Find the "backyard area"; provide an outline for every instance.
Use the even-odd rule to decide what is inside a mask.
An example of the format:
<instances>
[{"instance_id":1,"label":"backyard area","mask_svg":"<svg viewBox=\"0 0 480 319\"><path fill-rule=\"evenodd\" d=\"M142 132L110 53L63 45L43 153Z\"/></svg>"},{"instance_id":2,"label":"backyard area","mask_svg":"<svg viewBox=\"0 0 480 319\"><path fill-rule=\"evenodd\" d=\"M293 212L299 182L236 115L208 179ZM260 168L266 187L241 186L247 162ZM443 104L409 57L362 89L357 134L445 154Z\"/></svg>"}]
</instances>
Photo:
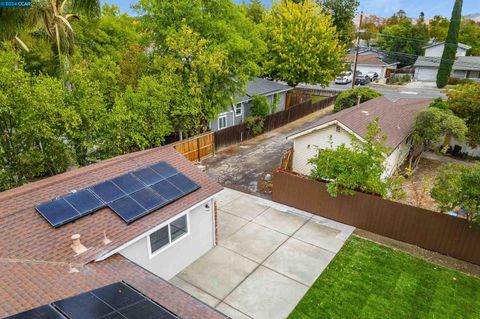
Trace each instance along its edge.
<instances>
[{"instance_id":1,"label":"backyard area","mask_svg":"<svg viewBox=\"0 0 480 319\"><path fill-rule=\"evenodd\" d=\"M348 241L292 312L288 318L480 318L480 280L474 277L433 264L400 251L377 244L352 235Z\"/></svg>"}]
</instances>

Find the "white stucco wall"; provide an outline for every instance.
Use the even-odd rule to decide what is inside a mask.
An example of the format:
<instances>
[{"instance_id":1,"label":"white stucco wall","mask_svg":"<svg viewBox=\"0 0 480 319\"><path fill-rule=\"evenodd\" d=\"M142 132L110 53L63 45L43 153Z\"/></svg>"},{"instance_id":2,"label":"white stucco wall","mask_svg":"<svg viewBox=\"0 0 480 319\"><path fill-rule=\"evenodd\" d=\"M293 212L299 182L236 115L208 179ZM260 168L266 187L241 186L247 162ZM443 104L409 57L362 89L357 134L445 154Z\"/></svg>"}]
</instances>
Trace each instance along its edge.
<instances>
[{"instance_id":1,"label":"white stucco wall","mask_svg":"<svg viewBox=\"0 0 480 319\"><path fill-rule=\"evenodd\" d=\"M201 204L196 208L188 212L189 226L189 234L175 242L169 247L150 258L149 251L148 241L146 236L120 251L119 253L133 262L160 277L166 280L170 279L205 253L214 246L214 228L213 199ZM182 215L180 215L163 224L167 224ZM204 204L208 204L210 208L206 209Z\"/></svg>"},{"instance_id":2,"label":"white stucco wall","mask_svg":"<svg viewBox=\"0 0 480 319\"><path fill-rule=\"evenodd\" d=\"M385 163L385 174L382 176L392 176L401 164L404 162L408 155L411 147L411 144L405 141L402 143L386 158Z\"/></svg>"},{"instance_id":3,"label":"white stucco wall","mask_svg":"<svg viewBox=\"0 0 480 319\"><path fill-rule=\"evenodd\" d=\"M444 44L439 44L441 45L438 45L425 49L425 56L437 57L441 57L443 53L444 48ZM460 47L457 48L456 56L466 56L466 50Z\"/></svg>"},{"instance_id":4,"label":"white stucco wall","mask_svg":"<svg viewBox=\"0 0 480 319\"><path fill-rule=\"evenodd\" d=\"M480 147L474 148L470 147L466 142L461 142L457 140L453 137L451 137L450 141L450 145L452 149L457 145L461 146L461 153L465 153L470 156L480 158ZM443 136L439 141L438 143L435 143L433 147L439 149L442 145L444 140Z\"/></svg>"}]
</instances>

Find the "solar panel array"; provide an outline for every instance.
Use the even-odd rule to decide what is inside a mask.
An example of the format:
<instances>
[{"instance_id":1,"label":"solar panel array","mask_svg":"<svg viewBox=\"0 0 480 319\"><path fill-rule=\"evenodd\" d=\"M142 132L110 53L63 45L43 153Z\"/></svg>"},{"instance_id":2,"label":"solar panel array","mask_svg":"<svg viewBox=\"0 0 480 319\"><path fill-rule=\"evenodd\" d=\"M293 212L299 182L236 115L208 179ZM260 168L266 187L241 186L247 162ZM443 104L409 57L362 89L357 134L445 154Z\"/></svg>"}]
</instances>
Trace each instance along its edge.
<instances>
[{"instance_id":1,"label":"solar panel array","mask_svg":"<svg viewBox=\"0 0 480 319\"><path fill-rule=\"evenodd\" d=\"M122 175L68 195L39 205L36 209L54 228L59 227L105 207L109 207L128 224L153 211L158 209L198 189L199 185L174 168L166 162L162 161L150 166L139 169Z\"/></svg>"},{"instance_id":2,"label":"solar panel array","mask_svg":"<svg viewBox=\"0 0 480 319\"><path fill-rule=\"evenodd\" d=\"M87 318L96 319L115 319L119 318L128 319L146 319L150 318L161 319L173 319L179 317L123 282L118 282L113 284L84 293L46 305L9 317L7 319L83 319Z\"/></svg>"}]
</instances>

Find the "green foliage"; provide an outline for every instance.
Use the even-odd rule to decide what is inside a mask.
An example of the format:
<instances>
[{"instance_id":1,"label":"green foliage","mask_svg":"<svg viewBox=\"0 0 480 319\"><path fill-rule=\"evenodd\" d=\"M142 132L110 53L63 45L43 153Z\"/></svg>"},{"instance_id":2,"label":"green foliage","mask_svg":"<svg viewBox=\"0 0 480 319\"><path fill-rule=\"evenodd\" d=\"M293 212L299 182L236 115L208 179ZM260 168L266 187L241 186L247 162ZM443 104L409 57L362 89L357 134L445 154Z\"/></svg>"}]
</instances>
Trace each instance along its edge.
<instances>
[{"instance_id":1,"label":"green foliage","mask_svg":"<svg viewBox=\"0 0 480 319\"><path fill-rule=\"evenodd\" d=\"M449 109L449 105L447 101L442 98L437 98L428 106L430 107L437 108L443 110L447 110Z\"/></svg>"},{"instance_id":2,"label":"green foliage","mask_svg":"<svg viewBox=\"0 0 480 319\"><path fill-rule=\"evenodd\" d=\"M462 19L460 26L459 39L459 43L462 43L471 46L471 50L470 48L467 54L476 56L480 55L480 23L469 19ZM450 22L447 18L436 16L429 22L429 31L431 38L437 41L444 41L446 40Z\"/></svg>"},{"instance_id":3,"label":"green foliage","mask_svg":"<svg viewBox=\"0 0 480 319\"><path fill-rule=\"evenodd\" d=\"M460 78L454 77L449 76L448 79L447 84L450 85L458 85L460 82Z\"/></svg>"},{"instance_id":4,"label":"green foliage","mask_svg":"<svg viewBox=\"0 0 480 319\"><path fill-rule=\"evenodd\" d=\"M253 95L252 98L252 104L250 110L253 116L259 117L263 117L267 116L270 112L271 107L267 100L266 96L260 95Z\"/></svg>"},{"instance_id":5,"label":"green foliage","mask_svg":"<svg viewBox=\"0 0 480 319\"><path fill-rule=\"evenodd\" d=\"M343 144L334 149L332 144L329 148L323 149L319 149L317 155L310 159L309 163L313 165L310 175L311 179L327 181L327 190L331 196L336 197L338 193L345 194L354 194L355 191L381 195L383 197L390 195L393 190L397 189L397 179L383 177L385 168L384 163L388 148L384 146L386 136L381 136L381 130L378 125L378 118L368 126L368 131L363 142L354 137L353 138L350 146Z\"/></svg>"},{"instance_id":6,"label":"green foliage","mask_svg":"<svg viewBox=\"0 0 480 319\"><path fill-rule=\"evenodd\" d=\"M458 44L458 40L461 20L462 16L461 14L463 1L461 0L455 0L454 7L452 13L451 21L445 43L445 46L437 75L437 79L436 83L438 88L443 88L447 84L452 68L455 58Z\"/></svg>"},{"instance_id":7,"label":"green foliage","mask_svg":"<svg viewBox=\"0 0 480 319\"><path fill-rule=\"evenodd\" d=\"M360 102L362 103L372 99L384 95L379 92L373 89L366 87L357 87L357 88L346 90L341 92L338 96L335 102L334 109L334 113L342 110L357 105L358 96L361 96Z\"/></svg>"},{"instance_id":8,"label":"green foliage","mask_svg":"<svg viewBox=\"0 0 480 319\"><path fill-rule=\"evenodd\" d=\"M433 19L430 20L429 25L429 33L432 39L433 39L438 42L440 42L445 41L448 31L449 25L450 23L448 19L442 16L435 15Z\"/></svg>"},{"instance_id":9,"label":"green foliage","mask_svg":"<svg viewBox=\"0 0 480 319\"><path fill-rule=\"evenodd\" d=\"M420 144L427 142L431 143L440 141L445 135L453 136L459 140L464 140L467 132L467 127L462 119L454 115L451 111L436 107L431 107L421 111L417 114L414 126L413 137L416 142ZM434 103L434 105L438 105L438 102Z\"/></svg>"},{"instance_id":10,"label":"green foliage","mask_svg":"<svg viewBox=\"0 0 480 319\"><path fill-rule=\"evenodd\" d=\"M375 16L370 16L372 17L365 17L362 23L362 29L366 30L365 31L365 32L359 34L361 39L366 41L367 42L367 46L370 46L372 41L375 41L383 28L382 22L379 18Z\"/></svg>"},{"instance_id":11,"label":"green foliage","mask_svg":"<svg viewBox=\"0 0 480 319\"><path fill-rule=\"evenodd\" d=\"M411 81L411 76L408 74L398 74L391 77L387 78L387 84L389 84L402 85Z\"/></svg>"},{"instance_id":12,"label":"green foliage","mask_svg":"<svg viewBox=\"0 0 480 319\"><path fill-rule=\"evenodd\" d=\"M438 265L404 252L399 249L391 248L352 235L290 314L288 319L341 318L458 318L472 319L480 316L480 298L474 298L480 289L480 280L473 276Z\"/></svg>"},{"instance_id":13,"label":"green foliage","mask_svg":"<svg viewBox=\"0 0 480 319\"><path fill-rule=\"evenodd\" d=\"M360 2L357 0L324 0L323 3L324 8L332 14L333 18L333 23L336 28L339 35L339 40L347 46L351 46L352 41L355 36L355 27L353 21L356 12Z\"/></svg>"},{"instance_id":14,"label":"green foliage","mask_svg":"<svg viewBox=\"0 0 480 319\"><path fill-rule=\"evenodd\" d=\"M272 3L272 9L267 15L265 20L267 51L265 58L264 67L265 72L274 78L287 82L290 86L295 86L299 83L307 83L327 85L344 69L345 50L339 39L333 23L333 17L324 11L321 5L309 0L297 4L289 0Z\"/></svg>"},{"instance_id":15,"label":"green foliage","mask_svg":"<svg viewBox=\"0 0 480 319\"><path fill-rule=\"evenodd\" d=\"M446 164L441 168L436 177L434 186L431 192L432 198L436 200L442 212L446 212L462 208L466 214L468 220L476 224L480 224L480 163L473 167L469 167L457 164Z\"/></svg>"},{"instance_id":16,"label":"green foliage","mask_svg":"<svg viewBox=\"0 0 480 319\"><path fill-rule=\"evenodd\" d=\"M448 91L448 100L451 110L458 116L465 120L468 130L467 139L470 145L474 147L480 145L480 83L471 83L473 84L460 85Z\"/></svg>"},{"instance_id":17,"label":"green foliage","mask_svg":"<svg viewBox=\"0 0 480 319\"><path fill-rule=\"evenodd\" d=\"M250 0L248 4L242 3L241 5L241 9L245 12L246 16L256 24L258 24L262 23L267 10L265 6L263 4L261 0Z\"/></svg>"},{"instance_id":18,"label":"green foliage","mask_svg":"<svg viewBox=\"0 0 480 319\"><path fill-rule=\"evenodd\" d=\"M264 118L260 116L250 116L246 118L245 118L244 122L245 126L249 132L253 135L257 135L263 132L264 124Z\"/></svg>"}]
</instances>

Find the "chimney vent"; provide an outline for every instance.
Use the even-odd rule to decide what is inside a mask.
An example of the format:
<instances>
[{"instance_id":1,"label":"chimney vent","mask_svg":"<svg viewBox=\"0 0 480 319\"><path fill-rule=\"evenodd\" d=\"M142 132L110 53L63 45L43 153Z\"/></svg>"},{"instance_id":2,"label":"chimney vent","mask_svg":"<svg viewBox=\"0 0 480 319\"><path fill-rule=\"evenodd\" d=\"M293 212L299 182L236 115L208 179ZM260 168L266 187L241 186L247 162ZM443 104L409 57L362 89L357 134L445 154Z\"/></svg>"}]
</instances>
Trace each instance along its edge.
<instances>
[{"instance_id":1,"label":"chimney vent","mask_svg":"<svg viewBox=\"0 0 480 319\"><path fill-rule=\"evenodd\" d=\"M77 255L84 253L88 249L83 245L81 244L80 237L81 237L80 234L75 234L71 236L72 241L72 245L70 246L74 251Z\"/></svg>"}]
</instances>

